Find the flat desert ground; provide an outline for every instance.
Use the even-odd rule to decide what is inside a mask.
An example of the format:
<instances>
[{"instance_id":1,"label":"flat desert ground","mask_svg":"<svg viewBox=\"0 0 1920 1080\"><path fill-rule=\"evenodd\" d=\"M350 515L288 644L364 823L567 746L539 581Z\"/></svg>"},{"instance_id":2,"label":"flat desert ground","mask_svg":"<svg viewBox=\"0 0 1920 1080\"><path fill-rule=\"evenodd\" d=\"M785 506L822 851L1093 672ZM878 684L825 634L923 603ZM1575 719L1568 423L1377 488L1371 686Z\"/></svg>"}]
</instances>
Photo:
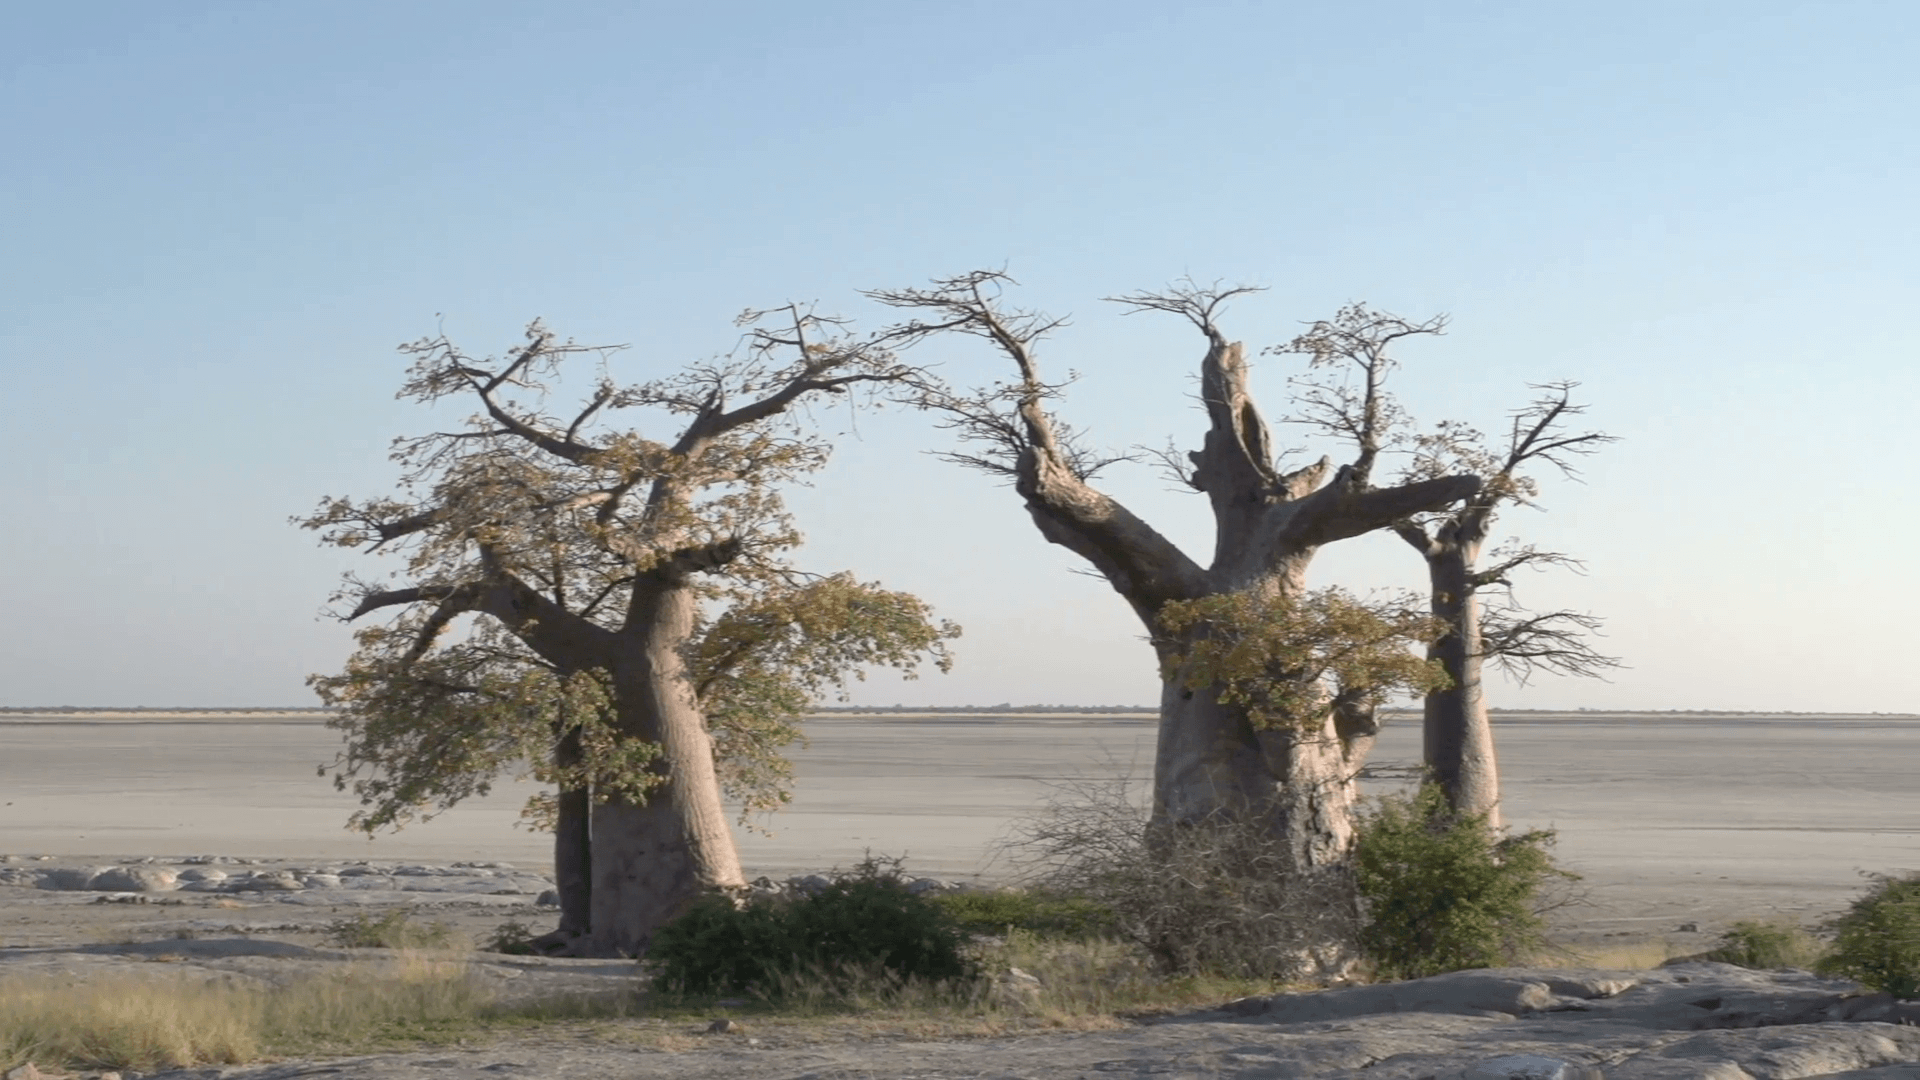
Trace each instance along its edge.
<instances>
[{"instance_id":1,"label":"flat desert ground","mask_svg":"<svg viewBox=\"0 0 1920 1080\"><path fill-rule=\"evenodd\" d=\"M1733 918L1788 916L1809 921L1841 909L1864 885L1861 873L1920 868L1920 717L1696 714L1506 714L1495 719L1507 819L1512 827L1557 829L1559 861L1582 876L1587 902L1558 916L1582 944L1601 938L1666 939L1691 948ZM275 860L500 861L543 874L551 869L547 837L515 826L528 785L505 780L493 793L434 819L371 840L342 828L356 801L316 773L338 751L339 735L310 713L170 713L0 714L0 855L98 861L207 854ZM1128 775L1143 783L1151 772L1154 726L1145 714L901 714L822 715L807 722L810 744L793 752L798 774L792 806L739 835L748 875L781 877L853 864L867 851L906 857L908 871L942 878L1003 880L1013 869L997 851L1016 821L1074 784ZM1390 777L1419 762L1418 720L1391 718L1370 760L1375 793L1405 783Z\"/></svg>"}]
</instances>

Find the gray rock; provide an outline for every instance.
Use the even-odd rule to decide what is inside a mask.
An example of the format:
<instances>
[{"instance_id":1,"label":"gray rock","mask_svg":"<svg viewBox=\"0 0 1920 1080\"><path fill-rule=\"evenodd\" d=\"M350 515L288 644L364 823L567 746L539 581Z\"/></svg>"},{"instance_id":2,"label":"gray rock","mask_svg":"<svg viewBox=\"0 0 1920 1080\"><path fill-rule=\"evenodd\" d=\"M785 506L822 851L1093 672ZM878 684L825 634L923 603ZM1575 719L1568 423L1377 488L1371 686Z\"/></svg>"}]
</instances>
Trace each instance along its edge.
<instances>
[{"instance_id":1,"label":"gray rock","mask_svg":"<svg viewBox=\"0 0 1920 1080\"><path fill-rule=\"evenodd\" d=\"M800 877L790 878L788 883L791 888L810 896L817 895L830 887L833 883L828 877L817 874Z\"/></svg>"},{"instance_id":2,"label":"gray rock","mask_svg":"<svg viewBox=\"0 0 1920 1080\"><path fill-rule=\"evenodd\" d=\"M1240 999L1225 1006L1223 1011L1276 1023L1323 1021L1386 1013L1417 1012L1518 1015L1549 1010L1563 1003L1545 981L1477 971L1450 973L1429 978L1316 992Z\"/></svg>"},{"instance_id":3,"label":"gray rock","mask_svg":"<svg viewBox=\"0 0 1920 1080\"><path fill-rule=\"evenodd\" d=\"M86 886L89 891L120 892L152 892L171 891L178 887L176 873L169 868L151 866L124 866L107 869L94 876Z\"/></svg>"},{"instance_id":4,"label":"gray rock","mask_svg":"<svg viewBox=\"0 0 1920 1080\"><path fill-rule=\"evenodd\" d=\"M94 877L116 868L105 866L97 866L88 868L56 868L45 872L38 880L38 887L43 890L66 891L85 891Z\"/></svg>"},{"instance_id":5,"label":"gray rock","mask_svg":"<svg viewBox=\"0 0 1920 1080\"><path fill-rule=\"evenodd\" d=\"M225 885L223 891L236 892L251 892L298 891L303 887L299 878L290 872L282 870L255 871L242 878L231 879Z\"/></svg>"},{"instance_id":6,"label":"gray rock","mask_svg":"<svg viewBox=\"0 0 1920 1080\"><path fill-rule=\"evenodd\" d=\"M543 907L558 907L560 903L560 896L557 890L547 890L536 896L535 905Z\"/></svg>"},{"instance_id":7,"label":"gray rock","mask_svg":"<svg viewBox=\"0 0 1920 1080\"><path fill-rule=\"evenodd\" d=\"M336 874L320 872L302 874L300 880L303 887L321 889L338 888L342 887L342 878Z\"/></svg>"},{"instance_id":8,"label":"gray rock","mask_svg":"<svg viewBox=\"0 0 1920 1080\"><path fill-rule=\"evenodd\" d=\"M1475 1064L1464 1071L1461 1080L1603 1080L1603 1075L1598 1068L1534 1054L1521 1054L1504 1056Z\"/></svg>"},{"instance_id":9,"label":"gray rock","mask_svg":"<svg viewBox=\"0 0 1920 1080\"><path fill-rule=\"evenodd\" d=\"M229 876L223 871L196 865L178 872L177 879L181 882L189 883L198 882L208 882L217 883L224 882Z\"/></svg>"}]
</instances>

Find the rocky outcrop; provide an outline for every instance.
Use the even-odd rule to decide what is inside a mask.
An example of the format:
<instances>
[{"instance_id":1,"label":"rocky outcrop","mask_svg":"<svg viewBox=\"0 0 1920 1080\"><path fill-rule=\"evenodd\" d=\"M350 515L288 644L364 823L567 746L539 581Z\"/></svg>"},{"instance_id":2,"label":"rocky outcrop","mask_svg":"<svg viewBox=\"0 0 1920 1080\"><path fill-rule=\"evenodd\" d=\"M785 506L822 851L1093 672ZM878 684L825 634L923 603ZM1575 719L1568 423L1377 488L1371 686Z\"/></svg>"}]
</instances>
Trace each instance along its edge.
<instances>
[{"instance_id":1,"label":"rocky outcrop","mask_svg":"<svg viewBox=\"0 0 1920 1080\"><path fill-rule=\"evenodd\" d=\"M215 856L201 856L167 862L151 859L119 865L53 867L45 869L8 869L0 884L24 885L44 890L119 893L187 892L272 894L346 890L425 894L462 894L484 896L537 896L553 887L550 878L518 871L502 863L457 863L447 866L368 863L316 866L260 866L258 861Z\"/></svg>"}]
</instances>

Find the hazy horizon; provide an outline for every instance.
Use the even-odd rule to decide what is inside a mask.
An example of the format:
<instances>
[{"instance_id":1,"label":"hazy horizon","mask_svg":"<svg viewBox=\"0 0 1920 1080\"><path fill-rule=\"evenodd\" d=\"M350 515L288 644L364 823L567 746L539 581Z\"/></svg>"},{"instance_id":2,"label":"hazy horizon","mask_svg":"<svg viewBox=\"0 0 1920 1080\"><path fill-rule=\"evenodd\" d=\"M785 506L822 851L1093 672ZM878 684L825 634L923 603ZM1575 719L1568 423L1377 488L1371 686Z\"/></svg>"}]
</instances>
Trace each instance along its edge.
<instances>
[{"instance_id":1,"label":"hazy horizon","mask_svg":"<svg viewBox=\"0 0 1920 1080\"><path fill-rule=\"evenodd\" d=\"M402 342L443 331L477 357L501 352L534 317L580 342L632 344L609 365L616 381L640 381L735 348L740 309L809 301L872 329L892 317L858 292L1002 265L1023 283L1009 301L1073 319L1039 350L1049 376L1083 373L1058 408L1099 447L1199 446L1193 382L1203 343L1177 319L1127 315L1101 298L1193 278L1266 286L1224 313L1225 333L1248 344L1259 402L1295 461L1341 450L1281 421L1293 359L1259 353L1352 299L1413 317L1450 314L1448 336L1405 346L1393 387L1421 422L1458 417L1495 434L1539 382L1578 379L1587 425L1623 438L1584 463L1583 483L1544 474L1539 507L1506 512L1498 532L1581 558L1587 573L1527 575L1521 600L1604 617L1602 648L1627 664L1608 680L1489 684L1496 708L1904 711L1920 708L1916 632L1904 609L1920 585L1905 539L1920 532L1911 413L1920 394L1920 327L1901 315L1920 291L1920 145L1902 136L1920 104L1920 9L1859 2L1452 6L981 2L959 8L852 3L661 8L596 2L247 5L192 1L20 8L0 45L8 157L0 162L1 274L11 305L0 339L4 586L13 616L0 625L0 701L306 701L305 676L342 667L350 631L317 615L344 570L379 577L382 560L321 547L287 522L327 497L393 492L388 440L461 419L397 402ZM788 499L808 540L796 562L913 592L965 628L952 675L860 683L854 704L1157 700L1154 657L1124 601L1037 533L1012 490L930 456L953 444L924 414L822 410L815 417L838 444L828 470ZM1424 590L1422 561L1390 533L1328 547L1311 568L1312 585ZM1099 483L1189 553L1212 550L1206 504L1138 466ZM964 386L1006 376L989 350L955 339L915 354Z\"/></svg>"}]
</instances>

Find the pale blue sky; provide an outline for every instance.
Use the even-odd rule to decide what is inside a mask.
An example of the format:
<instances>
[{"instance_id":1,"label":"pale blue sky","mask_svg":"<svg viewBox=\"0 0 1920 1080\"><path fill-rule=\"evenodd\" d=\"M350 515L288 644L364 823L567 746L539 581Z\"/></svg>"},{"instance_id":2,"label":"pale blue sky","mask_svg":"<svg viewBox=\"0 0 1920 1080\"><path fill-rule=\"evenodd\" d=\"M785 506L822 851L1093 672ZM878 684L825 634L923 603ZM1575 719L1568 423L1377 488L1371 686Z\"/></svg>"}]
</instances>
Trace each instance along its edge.
<instances>
[{"instance_id":1,"label":"pale blue sky","mask_svg":"<svg viewBox=\"0 0 1920 1080\"><path fill-rule=\"evenodd\" d=\"M1914 604L1917 345L1920 7L1904 3L959 3L925 4L247 3L12 4L0 18L0 382L5 619L0 621L0 703L309 703L301 678L345 658L346 631L314 616L339 571L368 561L318 549L285 521L326 494L376 494L391 485L384 444L426 420L391 398L403 365L391 347L441 326L474 353L497 352L535 315L582 341L633 343L616 372L638 377L730 348L738 309L808 299L875 325L885 317L856 293L1002 263L1025 283L1019 301L1075 317L1043 356L1085 374L1063 411L1107 444L1198 442L1188 396L1198 343L1177 324L1124 317L1097 298L1193 275L1269 286L1234 306L1225 327L1257 348L1355 298L1410 315L1452 314L1452 335L1407 351L1400 393L1418 415L1497 421L1536 381L1580 379L1594 423L1625 438L1508 525L1588 559L1590 576L1527 581L1526 600L1602 614L1627 669L1605 684L1548 680L1495 694L1510 706L1920 711ZM1011 493L919 452L945 443L922 416L868 416L816 488L793 499L812 542L801 560L918 591L968 628L953 676L872 684L860 701L1145 703L1155 696L1150 657L1121 601L1037 537ZM1319 583L1418 586L1423 568L1395 539L1374 537L1329 550L1315 566ZM1140 468L1108 486L1177 539L1205 546L1204 506ZM928 352L959 380L998 374L992 356L958 342ZM1287 363L1259 369L1276 419Z\"/></svg>"}]
</instances>

